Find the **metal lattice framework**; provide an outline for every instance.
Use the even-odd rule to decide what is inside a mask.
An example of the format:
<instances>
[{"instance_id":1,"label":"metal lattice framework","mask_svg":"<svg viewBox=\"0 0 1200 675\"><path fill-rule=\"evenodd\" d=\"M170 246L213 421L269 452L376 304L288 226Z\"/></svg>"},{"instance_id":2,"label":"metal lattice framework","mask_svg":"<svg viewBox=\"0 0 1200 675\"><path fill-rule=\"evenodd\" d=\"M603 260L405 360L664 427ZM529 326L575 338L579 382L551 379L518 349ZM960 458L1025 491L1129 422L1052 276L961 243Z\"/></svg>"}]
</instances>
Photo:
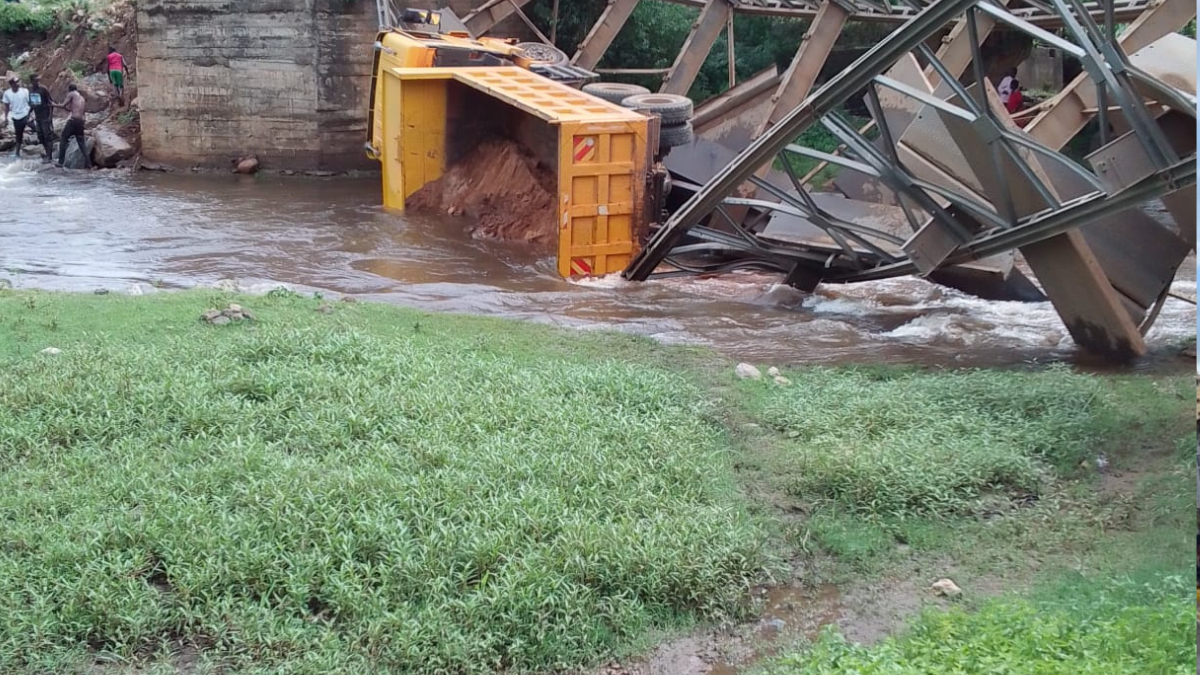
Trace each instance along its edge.
<instances>
[{"instance_id":1,"label":"metal lattice framework","mask_svg":"<svg viewBox=\"0 0 1200 675\"><path fill-rule=\"evenodd\" d=\"M1120 359L1144 352L1143 332L1153 323L1177 268L1195 244L1195 41L1169 32L1189 19L1186 3L1168 1L1148 10L1117 39L1111 20L1102 28L1077 0L1052 0L1068 39L1043 30L994 3L975 0L940 0L906 23L849 68L786 113L672 214L626 271L628 279L647 280L663 262L688 272L702 269L687 258L719 259L713 266L750 266L782 272L794 286L811 287L822 281L848 282L917 273L924 275L1019 248L1078 344ZM984 77L979 49L983 33L998 23L1025 33L1080 59L1085 72L1022 129L1007 112ZM822 205L789 168L786 156L792 153L827 161L879 183L892 193L908 227L900 231L847 220ZM1103 145L1083 167L1058 152L1092 116L1099 117ZM838 111L855 93L865 91L879 136L873 140L847 122ZM826 155L793 144L799 134L818 123L845 144L843 156ZM956 59L953 39L936 52L926 44L944 25L959 18L970 57ZM1174 230L1147 217L1137 206L1163 197L1178 226ZM780 157L789 185L768 179L761 168ZM958 76L969 65L978 84L965 88ZM748 182L759 191L756 198L741 197Z\"/></svg>"},{"instance_id":2,"label":"metal lattice framework","mask_svg":"<svg viewBox=\"0 0 1200 675\"><path fill-rule=\"evenodd\" d=\"M657 229L624 274L628 279L744 268L776 271L797 288L915 274L937 279L967 270L1011 281L1014 251L1020 252L1078 344L1119 360L1145 352L1144 334L1154 322L1180 264L1195 247L1195 41L1174 33L1197 15L1193 0L1085 2L1076 0L736 0L670 0L700 8L700 15L670 69L626 71L663 76L661 92L687 93L720 33L731 31L735 13L810 19L808 31L786 72L759 75L697 108L696 128L733 122L748 128L748 135L702 176L675 181L676 189L691 196ZM996 29L1023 33L1080 60L1084 72L1053 98L1025 113L1010 116L985 76L980 45ZM815 92L811 91L842 27L853 21L893 22L894 32ZM611 0L571 61L594 69L639 0ZM464 20L476 32L520 12L524 0L491 0ZM1101 147L1082 166L1060 152L1092 119L1099 122ZM801 133L817 124L843 143L836 153L821 153L794 143ZM826 164L838 167L838 188L853 199L812 191L808 181ZM863 93L873 122L856 129L839 111ZM1176 227L1151 219L1140 206L1161 198ZM792 170L791 156L820 160L821 166L802 177ZM674 157L686 169L693 156ZM1117 36L1117 23L1132 22Z\"/></svg>"}]
</instances>

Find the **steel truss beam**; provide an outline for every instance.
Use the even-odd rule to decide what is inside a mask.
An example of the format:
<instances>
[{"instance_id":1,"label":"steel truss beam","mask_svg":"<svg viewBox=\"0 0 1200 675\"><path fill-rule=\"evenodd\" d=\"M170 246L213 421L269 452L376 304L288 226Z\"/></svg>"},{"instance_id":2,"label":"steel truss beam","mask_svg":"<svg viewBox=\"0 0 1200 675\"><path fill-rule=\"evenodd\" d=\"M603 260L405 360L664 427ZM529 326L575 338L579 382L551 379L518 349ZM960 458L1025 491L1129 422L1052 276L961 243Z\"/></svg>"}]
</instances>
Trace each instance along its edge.
<instances>
[{"instance_id":1,"label":"steel truss beam","mask_svg":"<svg viewBox=\"0 0 1200 675\"><path fill-rule=\"evenodd\" d=\"M1066 37L1047 34L1021 14L987 0L940 0L924 8L852 65L789 110L773 110L758 138L695 193L651 237L623 274L631 280L646 280L663 264L684 271L751 267L786 273L788 282L809 287L821 280L844 282L916 273L929 274L1021 248L1078 345L1120 360L1145 350L1142 335L1152 322L1181 259L1195 242L1152 223L1121 229L1131 207L1195 187L1195 133L1183 141L1177 129L1156 118L1163 106L1195 120L1195 91L1181 91L1129 60L1128 53L1152 43L1196 15L1190 0L1165 0L1140 16L1117 40L1111 27L1122 6L1111 8L1102 29L1079 0L1049 0L1036 10L1055 17ZM984 76L978 45L996 22L1048 40L1082 59L1085 72L1023 130L1011 119ZM786 160L789 153L815 157L875 179L896 195L910 230L907 234L853 222L831 212L806 190ZM1110 105L1133 130L1096 155L1136 161L1137 175L1100 177L1057 152L1100 108L1106 122ZM839 108L864 89L881 139L875 143L840 117ZM818 122L836 135L845 148L841 158L796 147L793 139ZM1129 237L1154 239L1157 253L1115 260L1110 250ZM777 185L755 172L781 158L791 187ZM937 54L925 45L955 19L960 21ZM1093 253L1080 225L1095 223L1104 254ZM735 191L749 181L761 197L749 200ZM970 64L976 84L965 88L957 77ZM828 14L834 6L827 0L814 9ZM733 212L752 214L740 223L729 216ZM913 63L916 53L925 67L897 64Z\"/></svg>"},{"instance_id":2,"label":"steel truss beam","mask_svg":"<svg viewBox=\"0 0 1200 675\"><path fill-rule=\"evenodd\" d=\"M731 20L733 7L729 0L707 0L683 45L672 67L664 77L660 91L666 93L686 95L694 82L715 41Z\"/></svg>"},{"instance_id":3,"label":"steel truss beam","mask_svg":"<svg viewBox=\"0 0 1200 675\"><path fill-rule=\"evenodd\" d=\"M828 23L829 5L833 4L846 15L841 22L889 23L898 24L911 20L929 0L908 0L896 4L883 0L707 0L645 0L650 2L666 1L698 8L701 14L671 68L667 70L661 87L664 92L686 94L721 30L721 25L729 25L734 15L742 14L807 20ZM635 8L638 0L609 0L608 4L576 52L573 62L585 68L594 69ZM1155 0L1113 0L1109 2L1082 3L1091 18L1131 22L1156 4ZM490 0L466 18L467 25L477 34L482 34L530 0ZM1043 28L1054 29L1063 26L1062 17L1048 4L1041 1L1024 0L1030 6L1008 12L1012 20ZM795 96L803 87L795 85L784 91L785 79L777 96ZM807 61L796 59L789 70L808 69ZM811 38L818 39L821 34L810 29ZM797 104L778 106L782 111ZM1057 36L1046 33L1052 41ZM823 59L813 59L819 65Z\"/></svg>"}]
</instances>

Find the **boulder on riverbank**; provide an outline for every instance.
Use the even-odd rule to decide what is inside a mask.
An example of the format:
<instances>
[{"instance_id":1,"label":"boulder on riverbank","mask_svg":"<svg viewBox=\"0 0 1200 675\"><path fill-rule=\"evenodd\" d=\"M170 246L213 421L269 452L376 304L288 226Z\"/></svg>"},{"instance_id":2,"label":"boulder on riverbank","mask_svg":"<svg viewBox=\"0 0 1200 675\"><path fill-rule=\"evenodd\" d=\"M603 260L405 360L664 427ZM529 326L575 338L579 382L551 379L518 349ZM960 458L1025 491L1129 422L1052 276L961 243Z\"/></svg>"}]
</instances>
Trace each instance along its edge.
<instances>
[{"instance_id":1,"label":"boulder on riverbank","mask_svg":"<svg viewBox=\"0 0 1200 675\"><path fill-rule=\"evenodd\" d=\"M257 173L260 168L260 162L256 156L248 156L234 161L234 167L233 172L238 174L249 175Z\"/></svg>"},{"instance_id":2,"label":"boulder on riverbank","mask_svg":"<svg viewBox=\"0 0 1200 675\"><path fill-rule=\"evenodd\" d=\"M85 161L85 157L80 152L78 142L72 138L68 145L63 165L67 169L84 169L89 167ZM95 141L89 137L86 141L87 150L90 156L95 153ZM59 152L56 148L55 153ZM58 158L56 153L55 158Z\"/></svg>"},{"instance_id":3,"label":"boulder on riverbank","mask_svg":"<svg viewBox=\"0 0 1200 675\"><path fill-rule=\"evenodd\" d=\"M86 100L86 112L91 113L96 113L108 110L115 100L115 92L110 85L107 74L95 73L76 82L77 88Z\"/></svg>"},{"instance_id":4,"label":"boulder on riverbank","mask_svg":"<svg viewBox=\"0 0 1200 675\"><path fill-rule=\"evenodd\" d=\"M92 157L96 165L105 168L115 168L123 161L131 159L137 154L138 150L134 143L128 141L111 125L105 124L96 128L92 133L92 137L94 148Z\"/></svg>"}]
</instances>

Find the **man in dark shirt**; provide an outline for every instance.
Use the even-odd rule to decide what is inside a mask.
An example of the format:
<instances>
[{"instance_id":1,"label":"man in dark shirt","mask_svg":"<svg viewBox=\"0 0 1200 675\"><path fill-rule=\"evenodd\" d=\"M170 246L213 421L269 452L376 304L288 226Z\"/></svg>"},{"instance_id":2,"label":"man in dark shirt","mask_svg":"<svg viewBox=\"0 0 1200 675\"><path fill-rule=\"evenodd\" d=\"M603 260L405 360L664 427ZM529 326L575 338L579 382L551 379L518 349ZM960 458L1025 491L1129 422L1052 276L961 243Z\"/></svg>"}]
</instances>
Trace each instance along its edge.
<instances>
[{"instance_id":1,"label":"man in dark shirt","mask_svg":"<svg viewBox=\"0 0 1200 675\"><path fill-rule=\"evenodd\" d=\"M53 101L49 90L40 83L39 75L33 75L30 79L30 102L34 113L37 136L45 151L43 161L48 162L52 160L53 141L53 123L52 119Z\"/></svg>"}]
</instances>

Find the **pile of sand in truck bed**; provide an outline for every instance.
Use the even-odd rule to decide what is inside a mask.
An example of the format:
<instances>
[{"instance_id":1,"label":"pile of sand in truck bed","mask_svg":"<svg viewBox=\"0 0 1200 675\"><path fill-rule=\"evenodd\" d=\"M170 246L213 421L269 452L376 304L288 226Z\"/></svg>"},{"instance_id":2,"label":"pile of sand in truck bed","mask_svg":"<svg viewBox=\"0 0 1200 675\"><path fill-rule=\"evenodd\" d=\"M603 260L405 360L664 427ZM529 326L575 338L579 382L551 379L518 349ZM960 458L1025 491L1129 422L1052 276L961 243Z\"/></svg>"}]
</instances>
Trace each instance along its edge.
<instances>
[{"instance_id":1,"label":"pile of sand in truck bed","mask_svg":"<svg viewBox=\"0 0 1200 675\"><path fill-rule=\"evenodd\" d=\"M555 241L556 231L555 194L557 190L555 175L514 142L507 140L491 140L482 144L453 166L439 179L425 185L406 200L406 208L416 211L431 211L466 215L475 221L472 231L473 236L546 243Z\"/></svg>"}]
</instances>

